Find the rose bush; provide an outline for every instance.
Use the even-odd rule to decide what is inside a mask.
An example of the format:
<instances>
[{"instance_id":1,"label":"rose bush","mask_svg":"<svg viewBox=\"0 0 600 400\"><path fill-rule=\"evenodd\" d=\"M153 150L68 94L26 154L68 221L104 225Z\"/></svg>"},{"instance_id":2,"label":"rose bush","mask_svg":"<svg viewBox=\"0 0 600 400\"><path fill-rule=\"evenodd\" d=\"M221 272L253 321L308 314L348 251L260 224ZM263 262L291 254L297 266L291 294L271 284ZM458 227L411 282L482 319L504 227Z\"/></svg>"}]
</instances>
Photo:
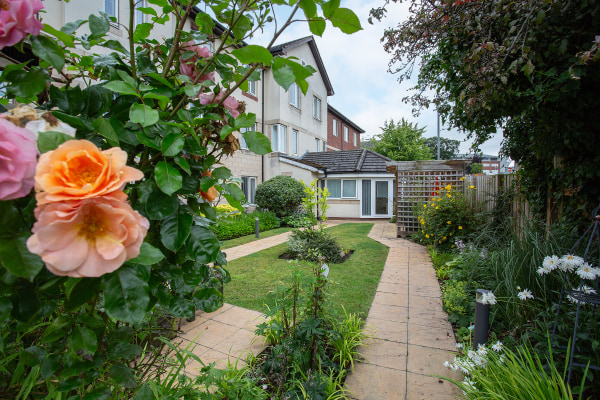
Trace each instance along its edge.
<instances>
[{"instance_id":1,"label":"rose bush","mask_svg":"<svg viewBox=\"0 0 600 400\"><path fill-rule=\"evenodd\" d=\"M136 25L132 17L126 26L106 14L68 22L63 28L44 25L35 17L44 5L38 0L0 0L0 48L15 45L38 58L33 62L5 66L0 75L0 84L5 90L1 105L29 104L5 111L0 118L0 355L0 393L7 398L148 398L148 379L161 383L165 375L163 342L155 337L176 330L176 318L191 318L197 310L214 311L224 303L220 288L228 279L225 256L210 226L218 221L213 202L219 197L240 211L245 197L229 170L218 162L240 148L234 133L256 125L256 117L232 96L236 89L247 90L246 79L259 80L261 68L273 69L276 82L286 89L295 83L306 92L312 68L272 54L268 49L301 11L315 34L322 35L327 20L347 33L360 29L356 15L334 3L322 6L317 1L289 2L290 18L276 28L270 46L246 45L246 41L271 21L273 3L262 0L243 1L203 0L214 19L194 8L200 1L153 0L139 10L146 21ZM243 132L247 147L259 155L271 152L269 139L258 131ZM173 38L164 39L151 33L154 28L172 21ZM109 32L115 24L124 35L121 41ZM211 55L206 46L215 39L216 49ZM137 6L130 0L130 13Z\"/></svg>"}]
</instances>

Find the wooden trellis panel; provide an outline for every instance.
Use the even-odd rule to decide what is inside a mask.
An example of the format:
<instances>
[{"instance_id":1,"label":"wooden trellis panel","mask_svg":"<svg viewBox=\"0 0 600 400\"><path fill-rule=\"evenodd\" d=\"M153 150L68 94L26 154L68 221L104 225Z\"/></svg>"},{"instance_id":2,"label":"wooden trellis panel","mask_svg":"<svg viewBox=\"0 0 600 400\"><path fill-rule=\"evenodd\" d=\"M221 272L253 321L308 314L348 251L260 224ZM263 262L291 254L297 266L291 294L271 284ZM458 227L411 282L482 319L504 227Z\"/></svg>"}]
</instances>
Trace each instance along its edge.
<instances>
[{"instance_id":1,"label":"wooden trellis panel","mask_svg":"<svg viewBox=\"0 0 600 400\"><path fill-rule=\"evenodd\" d=\"M413 213L413 205L429 200L435 193L437 189L450 185L458 190L462 190L463 184L462 179L465 175L466 160L452 160L450 161L427 161L405 162L393 162L387 164L388 171L396 171L396 220L399 237L407 236L419 230L419 224Z\"/></svg>"}]
</instances>

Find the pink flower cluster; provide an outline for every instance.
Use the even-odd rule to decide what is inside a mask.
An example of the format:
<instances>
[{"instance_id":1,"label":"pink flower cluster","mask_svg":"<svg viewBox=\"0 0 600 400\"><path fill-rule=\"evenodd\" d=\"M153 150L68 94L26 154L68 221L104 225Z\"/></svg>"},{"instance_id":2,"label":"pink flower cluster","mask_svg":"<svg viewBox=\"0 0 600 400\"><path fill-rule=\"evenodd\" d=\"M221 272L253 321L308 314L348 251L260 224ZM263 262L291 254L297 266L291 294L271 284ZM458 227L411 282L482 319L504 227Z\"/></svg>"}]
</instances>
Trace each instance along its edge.
<instances>
[{"instance_id":1,"label":"pink flower cluster","mask_svg":"<svg viewBox=\"0 0 600 400\"><path fill-rule=\"evenodd\" d=\"M34 186L34 178L36 165L37 151L35 134L27 129L19 127L7 120L3 114L0 118L0 200L10 200L26 196Z\"/></svg>"},{"instance_id":2,"label":"pink flower cluster","mask_svg":"<svg viewBox=\"0 0 600 400\"><path fill-rule=\"evenodd\" d=\"M126 194L122 190L127 182L143 179L143 172L126 165L127 155L120 147L102 151L91 142L84 140L70 140L41 156L36 169L35 182L37 206L34 212L37 220L32 229L33 234L27 241L28 250L40 256L50 271L56 275L75 277L97 277L116 270L127 260L139 255L142 243L149 227L149 222L129 205Z\"/></svg>"},{"instance_id":3,"label":"pink flower cluster","mask_svg":"<svg viewBox=\"0 0 600 400\"><path fill-rule=\"evenodd\" d=\"M21 41L27 34L38 35L43 26L41 22L36 18L36 14L44 7L41 0L0 0L0 49L9 46L11 46Z\"/></svg>"},{"instance_id":4,"label":"pink flower cluster","mask_svg":"<svg viewBox=\"0 0 600 400\"><path fill-rule=\"evenodd\" d=\"M198 62L203 59L207 59L212 56L210 51L207 47L195 45L193 42L187 42L182 44L182 51L191 51L197 53L185 61L182 56L180 59L180 73L187 76L195 83L201 83L209 80L214 82L215 78L215 72L210 72L207 74L200 75L201 68ZM212 104L216 104L222 101L224 94L204 93L201 92L198 96L202 105ZM228 110L229 110L233 118L237 118L240 114L238 110L239 104L235 98L229 95L222 104Z\"/></svg>"}]
</instances>

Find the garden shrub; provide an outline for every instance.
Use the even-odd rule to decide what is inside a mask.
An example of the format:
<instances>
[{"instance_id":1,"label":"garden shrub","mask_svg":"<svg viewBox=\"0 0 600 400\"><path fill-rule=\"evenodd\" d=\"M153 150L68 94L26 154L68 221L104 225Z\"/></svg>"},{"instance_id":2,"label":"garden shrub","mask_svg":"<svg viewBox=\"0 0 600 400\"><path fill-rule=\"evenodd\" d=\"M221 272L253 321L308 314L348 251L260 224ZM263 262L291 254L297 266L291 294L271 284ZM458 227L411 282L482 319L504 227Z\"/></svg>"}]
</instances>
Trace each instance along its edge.
<instances>
[{"instance_id":1,"label":"garden shrub","mask_svg":"<svg viewBox=\"0 0 600 400\"><path fill-rule=\"evenodd\" d=\"M289 216L282 217L281 221L283 225L289 226L295 228L306 228L312 226L314 222L306 213L299 211Z\"/></svg>"},{"instance_id":2,"label":"garden shrub","mask_svg":"<svg viewBox=\"0 0 600 400\"><path fill-rule=\"evenodd\" d=\"M444 309L449 315L451 321L458 322L467 322L471 315L474 309L473 304L473 297L470 293L471 285L466 281L449 280L444 284L443 297L443 303ZM468 319L461 318L466 315Z\"/></svg>"},{"instance_id":3,"label":"garden shrub","mask_svg":"<svg viewBox=\"0 0 600 400\"><path fill-rule=\"evenodd\" d=\"M342 256L342 250L334 237L330 235L322 229L309 229L303 230L294 230L287 241L288 247L287 253L294 258L312 261L316 262L320 260L331 263L339 263L343 261Z\"/></svg>"},{"instance_id":4,"label":"garden shrub","mask_svg":"<svg viewBox=\"0 0 600 400\"><path fill-rule=\"evenodd\" d=\"M252 213L243 213L226 217L219 220L216 224L211 227L219 240L227 240L247 235L253 234L255 231L255 218L259 217L259 229L261 232L271 230L279 227L279 221L275 214L271 212L256 211Z\"/></svg>"},{"instance_id":5,"label":"garden shrub","mask_svg":"<svg viewBox=\"0 0 600 400\"><path fill-rule=\"evenodd\" d=\"M300 181L288 176L278 175L262 183L257 186L255 199L257 206L261 209L270 211L275 213L278 218L289 216L295 213L301 204L304 196L304 186Z\"/></svg>"},{"instance_id":6,"label":"garden shrub","mask_svg":"<svg viewBox=\"0 0 600 400\"><path fill-rule=\"evenodd\" d=\"M479 219L472 204L463 193L448 185L442 188L428 202L416 204L413 209L413 213L420 223L421 230L413 235L413 239L421 243L434 245L436 248L445 249L450 249L455 247L454 240L457 237L465 236L475 231L481 221ZM467 190L476 190L472 186Z\"/></svg>"}]
</instances>

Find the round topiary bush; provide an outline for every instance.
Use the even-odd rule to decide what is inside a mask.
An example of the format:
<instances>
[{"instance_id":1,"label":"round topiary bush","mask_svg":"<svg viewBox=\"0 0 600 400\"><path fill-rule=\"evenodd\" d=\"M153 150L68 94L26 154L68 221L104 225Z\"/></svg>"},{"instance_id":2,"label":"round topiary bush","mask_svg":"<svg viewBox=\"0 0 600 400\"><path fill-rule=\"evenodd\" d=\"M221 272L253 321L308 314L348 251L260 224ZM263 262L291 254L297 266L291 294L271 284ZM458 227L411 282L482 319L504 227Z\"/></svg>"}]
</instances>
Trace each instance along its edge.
<instances>
[{"instance_id":1,"label":"round topiary bush","mask_svg":"<svg viewBox=\"0 0 600 400\"><path fill-rule=\"evenodd\" d=\"M278 175L262 183L257 186L255 200L258 207L262 209L271 211L281 218L291 215L298 210L304 196L304 186L300 181L288 176Z\"/></svg>"}]
</instances>

